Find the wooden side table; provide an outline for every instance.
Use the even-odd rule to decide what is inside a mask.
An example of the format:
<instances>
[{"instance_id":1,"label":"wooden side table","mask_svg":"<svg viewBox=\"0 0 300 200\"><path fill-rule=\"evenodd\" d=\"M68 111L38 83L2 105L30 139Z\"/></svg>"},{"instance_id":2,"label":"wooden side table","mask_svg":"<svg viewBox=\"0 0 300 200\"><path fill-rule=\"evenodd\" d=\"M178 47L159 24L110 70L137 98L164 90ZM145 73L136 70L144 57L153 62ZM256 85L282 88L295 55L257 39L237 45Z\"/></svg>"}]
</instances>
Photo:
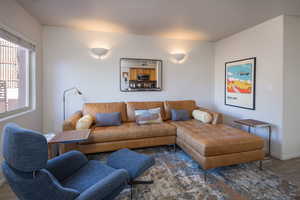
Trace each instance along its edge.
<instances>
[{"instance_id":1,"label":"wooden side table","mask_svg":"<svg viewBox=\"0 0 300 200\"><path fill-rule=\"evenodd\" d=\"M48 145L48 159L50 159L54 157L53 154L53 145L48 143L50 142L49 141L53 139L51 138L55 137L55 134L54 133L47 133L49 134L44 134L45 138L46 137Z\"/></svg>"},{"instance_id":2,"label":"wooden side table","mask_svg":"<svg viewBox=\"0 0 300 200\"><path fill-rule=\"evenodd\" d=\"M272 131L271 128L271 124L266 122L256 120L252 119L245 119L243 120L238 120L234 121L234 123L245 126L248 126L248 131L251 135L251 128L254 128L254 131L257 128L264 128L264 127L268 128L268 152L267 156L271 156L271 135Z\"/></svg>"},{"instance_id":3,"label":"wooden side table","mask_svg":"<svg viewBox=\"0 0 300 200\"><path fill-rule=\"evenodd\" d=\"M87 130L80 130L64 131L57 134L50 140L48 141L48 145L58 144L60 147L60 144L73 143L81 142L87 140L89 136L91 131L90 129L85 129ZM62 152L61 148L59 148L59 154L63 153ZM49 146L48 147L49 149Z\"/></svg>"}]
</instances>

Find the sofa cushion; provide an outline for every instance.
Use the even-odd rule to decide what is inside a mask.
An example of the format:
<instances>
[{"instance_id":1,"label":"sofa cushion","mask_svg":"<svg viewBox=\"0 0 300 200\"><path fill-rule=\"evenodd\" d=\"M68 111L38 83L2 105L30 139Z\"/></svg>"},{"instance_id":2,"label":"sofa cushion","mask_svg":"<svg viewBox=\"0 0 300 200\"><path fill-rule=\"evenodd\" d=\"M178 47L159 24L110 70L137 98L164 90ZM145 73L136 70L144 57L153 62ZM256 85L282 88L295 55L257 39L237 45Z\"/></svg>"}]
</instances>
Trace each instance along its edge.
<instances>
[{"instance_id":1,"label":"sofa cushion","mask_svg":"<svg viewBox=\"0 0 300 200\"><path fill-rule=\"evenodd\" d=\"M195 120L188 120L190 121L169 122L177 127L177 137L184 142L189 145L203 156L213 156L227 154L242 152L257 150L264 148L264 141L261 137L253 135L239 129L234 128L223 124L213 125L209 124L205 124Z\"/></svg>"},{"instance_id":2,"label":"sofa cushion","mask_svg":"<svg viewBox=\"0 0 300 200\"><path fill-rule=\"evenodd\" d=\"M78 111L76 112L70 116L70 118L64 121L63 126L63 130L65 131L69 130L73 130L76 129L76 125L79 119L83 116L82 111Z\"/></svg>"},{"instance_id":3,"label":"sofa cushion","mask_svg":"<svg viewBox=\"0 0 300 200\"><path fill-rule=\"evenodd\" d=\"M95 127L89 137L88 141L83 143L96 143L116 141L129 140L134 139L149 138L167 136L175 136L176 134L176 127L167 123L152 124L142 125L138 125L134 122L126 122L119 126L103 127Z\"/></svg>"},{"instance_id":4,"label":"sofa cushion","mask_svg":"<svg viewBox=\"0 0 300 200\"><path fill-rule=\"evenodd\" d=\"M194 110L192 113L194 119L198 120L204 123L211 123L211 122L213 119L212 115L209 112L205 111L198 110Z\"/></svg>"},{"instance_id":5,"label":"sofa cushion","mask_svg":"<svg viewBox=\"0 0 300 200\"><path fill-rule=\"evenodd\" d=\"M220 167L227 166L244 163L255 161L263 160L264 158L265 153L262 149L258 150L249 151L236 153L219 155L215 156L204 156L202 155L188 144L177 138L176 143L178 145L195 160L201 165L201 168L206 170L209 169Z\"/></svg>"},{"instance_id":6,"label":"sofa cushion","mask_svg":"<svg viewBox=\"0 0 300 200\"><path fill-rule=\"evenodd\" d=\"M191 119L189 115L189 112L186 110L182 109L178 110L176 109L172 109L171 112L171 119L174 121L184 121L189 120Z\"/></svg>"},{"instance_id":7,"label":"sofa cushion","mask_svg":"<svg viewBox=\"0 0 300 200\"><path fill-rule=\"evenodd\" d=\"M188 110L190 117L192 117L192 111L197 108L196 102L193 100L184 100L182 101L165 101L164 104L166 116L166 120L170 120L171 118L171 110L174 109L181 109Z\"/></svg>"},{"instance_id":8,"label":"sofa cushion","mask_svg":"<svg viewBox=\"0 0 300 200\"><path fill-rule=\"evenodd\" d=\"M124 102L115 102L111 103L85 103L83 107L83 115L90 114L96 119L96 114L99 113L105 113L120 112L121 114L121 118L123 122L127 120L126 111L126 106Z\"/></svg>"},{"instance_id":9,"label":"sofa cushion","mask_svg":"<svg viewBox=\"0 0 300 200\"><path fill-rule=\"evenodd\" d=\"M76 130L80 130L89 129L93 122L93 117L89 114L87 115L86 115L79 119L76 124Z\"/></svg>"},{"instance_id":10,"label":"sofa cushion","mask_svg":"<svg viewBox=\"0 0 300 200\"><path fill-rule=\"evenodd\" d=\"M119 112L114 112L110 113L97 113L96 116L96 126L117 126L121 125L121 113Z\"/></svg>"},{"instance_id":11,"label":"sofa cushion","mask_svg":"<svg viewBox=\"0 0 300 200\"><path fill-rule=\"evenodd\" d=\"M160 108L152 108L154 109L140 110L135 110L135 113L136 123L140 125L145 124L162 123L162 119L161 115Z\"/></svg>"},{"instance_id":12,"label":"sofa cushion","mask_svg":"<svg viewBox=\"0 0 300 200\"><path fill-rule=\"evenodd\" d=\"M163 102L156 101L154 102L128 102L126 103L127 109L127 120L131 122L134 122L135 120L135 110L143 110L157 108L159 107L161 110L161 115L163 120L165 120L165 115L164 106Z\"/></svg>"}]
</instances>

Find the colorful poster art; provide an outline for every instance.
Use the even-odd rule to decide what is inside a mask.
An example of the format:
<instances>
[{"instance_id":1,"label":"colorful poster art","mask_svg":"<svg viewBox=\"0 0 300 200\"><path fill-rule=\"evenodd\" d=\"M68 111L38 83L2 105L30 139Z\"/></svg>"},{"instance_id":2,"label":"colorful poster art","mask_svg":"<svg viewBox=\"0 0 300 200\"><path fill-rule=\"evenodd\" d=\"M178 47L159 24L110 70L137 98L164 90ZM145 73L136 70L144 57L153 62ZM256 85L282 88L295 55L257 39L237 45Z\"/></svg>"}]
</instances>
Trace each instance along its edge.
<instances>
[{"instance_id":1,"label":"colorful poster art","mask_svg":"<svg viewBox=\"0 0 300 200\"><path fill-rule=\"evenodd\" d=\"M255 78L256 58L246 58L248 59L239 60L225 63L225 105L233 106L248 109L255 110Z\"/></svg>"}]
</instances>

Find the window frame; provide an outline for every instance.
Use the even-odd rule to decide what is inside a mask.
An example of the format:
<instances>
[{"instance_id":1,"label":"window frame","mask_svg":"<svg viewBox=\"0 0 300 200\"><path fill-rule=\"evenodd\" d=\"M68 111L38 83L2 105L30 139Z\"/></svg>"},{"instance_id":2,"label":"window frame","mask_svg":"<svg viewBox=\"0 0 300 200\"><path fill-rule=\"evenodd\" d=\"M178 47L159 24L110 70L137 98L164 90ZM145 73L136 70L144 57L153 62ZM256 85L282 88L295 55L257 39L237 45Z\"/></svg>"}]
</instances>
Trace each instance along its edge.
<instances>
[{"instance_id":1,"label":"window frame","mask_svg":"<svg viewBox=\"0 0 300 200\"><path fill-rule=\"evenodd\" d=\"M5 120L19 116L36 110L36 76L37 50L37 46L34 42L15 31L10 29L10 28L1 24L0 25L0 29L4 30L5 31L14 37L20 38L22 40L34 46L35 48L33 49L25 48L29 50L28 51L29 56L28 57L28 68L27 75L26 75L28 79L25 84L28 84L26 97L26 101L28 101L27 105L23 107L9 111L4 112L0 112L0 122ZM2 37L0 33L0 38L6 39ZM16 44L20 46L18 43L14 43Z\"/></svg>"}]
</instances>

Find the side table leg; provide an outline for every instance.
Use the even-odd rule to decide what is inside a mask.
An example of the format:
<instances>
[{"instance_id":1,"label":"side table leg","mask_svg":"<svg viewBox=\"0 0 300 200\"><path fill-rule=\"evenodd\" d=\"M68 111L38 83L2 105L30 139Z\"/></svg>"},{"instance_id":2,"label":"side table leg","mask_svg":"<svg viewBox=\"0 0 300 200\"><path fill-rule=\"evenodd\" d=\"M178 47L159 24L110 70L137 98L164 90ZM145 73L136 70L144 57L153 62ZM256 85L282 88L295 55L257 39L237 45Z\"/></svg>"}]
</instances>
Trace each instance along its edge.
<instances>
[{"instance_id":1,"label":"side table leg","mask_svg":"<svg viewBox=\"0 0 300 200\"><path fill-rule=\"evenodd\" d=\"M48 144L48 160L53 158L53 148L52 144Z\"/></svg>"},{"instance_id":2,"label":"side table leg","mask_svg":"<svg viewBox=\"0 0 300 200\"><path fill-rule=\"evenodd\" d=\"M271 126L269 126L269 134L268 147L268 156L271 156L271 133L272 129L271 131Z\"/></svg>"},{"instance_id":3,"label":"side table leg","mask_svg":"<svg viewBox=\"0 0 300 200\"><path fill-rule=\"evenodd\" d=\"M66 152L65 148L65 144L62 144L58 143L58 155L60 155Z\"/></svg>"}]
</instances>

